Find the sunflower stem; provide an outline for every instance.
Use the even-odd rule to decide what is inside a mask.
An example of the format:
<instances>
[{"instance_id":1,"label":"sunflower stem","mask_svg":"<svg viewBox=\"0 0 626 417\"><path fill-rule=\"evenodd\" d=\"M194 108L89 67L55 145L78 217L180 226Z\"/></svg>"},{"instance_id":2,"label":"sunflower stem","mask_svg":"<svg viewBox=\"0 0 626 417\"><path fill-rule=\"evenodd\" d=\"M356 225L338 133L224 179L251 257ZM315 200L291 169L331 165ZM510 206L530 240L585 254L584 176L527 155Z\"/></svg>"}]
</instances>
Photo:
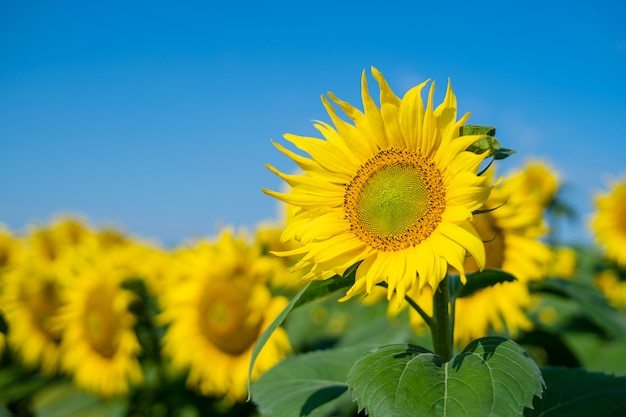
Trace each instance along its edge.
<instances>
[{"instance_id":1,"label":"sunflower stem","mask_svg":"<svg viewBox=\"0 0 626 417\"><path fill-rule=\"evenodd\" d=\"M434 292L433 297L433 326L431 326L431 331L433 342L433 346L435 353L448 362L452 357L453 347L451 314L449 306L450 302L450 296L448 279L447 275L440 283L438 287Z\"/></svg>"}]
</instances>

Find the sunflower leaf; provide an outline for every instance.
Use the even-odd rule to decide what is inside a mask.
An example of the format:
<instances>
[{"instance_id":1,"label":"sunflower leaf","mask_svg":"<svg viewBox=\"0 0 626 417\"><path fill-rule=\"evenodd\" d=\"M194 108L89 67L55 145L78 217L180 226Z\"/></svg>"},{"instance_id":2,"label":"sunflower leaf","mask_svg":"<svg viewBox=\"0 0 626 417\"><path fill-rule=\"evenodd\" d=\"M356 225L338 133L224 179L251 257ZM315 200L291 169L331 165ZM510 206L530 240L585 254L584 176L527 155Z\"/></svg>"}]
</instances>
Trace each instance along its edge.
<instances>
[{"instance_id":1,"label":"sunflower leaf","mask_svg":"<svg viewBox=\"0 0 626 417\"><path fill-rule=\"evenodd\" d=\"M576 281L552 278L534 282L531 282L529 287L531 292L538 293L551 294L570 299L578 303L582 310L587 316L591 320L607 334L617 339L626 340L626 319L610 306L604 295L597 289L588 284L581 283Z\"/></svg>"},{"instance_id":2,"label":"sunflower leaf","mask_svg":"<svg viewBox=\"0 0 626 417\"><path fill-rule=\"evenodd\" d=\"M275 330L281 325L292 310L311 302L329 295L338 290L354 285L356 270L359 264L355 264L347 269L342 276L338 275L325 280L317 281L312 281L306 284L299 293L294 296L283 310L263 332L257 341L253 349L251 357L248 375L248 392L250 392L250 380L256 359L262 349Z\"/></svg>"},{"instance_id":3,"label":"sunflower leaf","mask_svg":"<svg viewBox=\"0 0 626 417\"><path fill-rule=\"evenodd\" d=\"M467 124L469 125L461 126L460 131L460 136L479 135L484 135L494 137L496 133L496 128L491 126L483 126Z\"/></svg>"},{"instance_id":4,"label":"sunflower leaf","mask_svg":"<svg viewBox=\"0 0 626 417\"><path fill-rule=\"evenodd\" d=\"M373 345L359 345L339 349L315 351L288 358L282 361L260 377L251 387L251 395L261 414L282 417L321 415L322 411L336 407L340 401L340 396L349 401L348 386L345 381L348 373L354 362L365 352L373 348Z\"/></svg>"},{"instance_id":5,"label":"sunflower leaf","mask_svg":"<svg viewBox=\"0 0 626 417\"><path fill-rule=\"evenodd\" d=\"M386 416L393 417L412 415L444 417L455 416L522 416L525 407L532 407L533 396L541 396L544 384L539 368L526 352L513 341L499 337L486 337L474 341L449 362L422 347L409 344L386 345L364 354L354 365L348 375L348 384L360 410L364 409L370 417Z\"/></svg>"},{"instance_id":6,"label":"sunflower leaf","mask_svg":"<svg viewBox=\"0 0 626 417\"><path fill-rule=\"evenodd\" d=\"M461 298L469 296L482 289L493 286L500 283L516 281L515 277L509 273L495 269L489 269L469 274L467 274L467 282L459 288L455 298Z\"/></svg>"},{"instance_id":7,"label":"sunflower leaf","mask_svg":"<svg viewBox=\"0 0 626 417\"><path fill-rule=\"evenodd\" d=\"M526 409L525 417L555 417L559 416L578 417L594 416L603 417L626 415L626 378L599 373L589 372L580 368L543 368L542 372L546 383L546 389L542 398L535 398L533 402L533 410Z\"/></svg>"},{"instance_id":8,"label":"sunflower leaf","mask_svg":"<svg viewBox=\"0 0 626 417\"><path fill-rule=\"evenodd\" d=\"M512 150L514 149L503 148L500 148L492 150L492 154L493 154L495 160L503 160L516 153L518 151Z\"/></svg>"},{"instance_id":9,"label":"sunflower leaf","mask_svg":"<svg viewBox=\"0 0 626 417\"><path fill-rule=\"evenodd\" d=\"M125 415L128 409L129 397L118 396L107 399L101 398L94 394L87 393L76 388L70 382L60 381L60 382L48 385L34 396L32 400L33 404L34 414L43 417L76 417L91 416L114 417L121 417Z\"/></svg>"}]
</instances>

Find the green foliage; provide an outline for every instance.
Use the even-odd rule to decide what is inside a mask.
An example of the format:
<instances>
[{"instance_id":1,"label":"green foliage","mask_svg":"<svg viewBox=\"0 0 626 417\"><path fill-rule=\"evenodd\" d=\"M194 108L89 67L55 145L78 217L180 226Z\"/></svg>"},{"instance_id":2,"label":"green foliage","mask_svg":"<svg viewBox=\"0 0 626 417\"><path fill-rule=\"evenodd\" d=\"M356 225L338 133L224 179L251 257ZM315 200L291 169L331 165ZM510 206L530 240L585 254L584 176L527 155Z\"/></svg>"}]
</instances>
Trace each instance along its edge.
<instances>
[{"instance_id":1,"label":"green foliage","mask_svg":"<svg viewBox=\"0 0 626 417\"><path fill-rule=\"evenodd\" d=\"M483 135L487 136L494 137L496 133L496 128L492 126L484 126L468 124L460 127L460 136L479 135Z\"/></svg>"},{"instance_id":2,"label":"green foliage","mask_svg":"<svg viewBox=\"0 0 626 417\"><path fill-rule=\"evenodd\" d=\"M283 361L262 376L259 380L252 384L252 398L259 407L259 411L264 415L279 417L307 416L322 415L326 411L330 411L338 405L337 399L342 395L347 396L348 387L346 379L351 366L363 353L374 346L359 345L344 348L311 352L288 358Z\"/></svg>"},{"instance_id":3,"label":"green foliage","mask_svg":"<svg viewBox=\"0 0 626 417\"><path fill-rule=\"evenodd\" d=\"M38 417L121 417L125 415L128 403L128 397L116 397L106 400L102 399L95 395L84 392L77 389L69 382L60 382L46 387L46 389L36 394L33 400L33 407Z\"/></svg>"},{"instance_id":4,"label":"green foliage","mask_svg":"<svg viewBox=\"0 0 626 417\"><path fill-rule=\"evenodd\" d=\"M428 416L521 416L525 407L531 407L534 396L541 396L543 380L538 367L523 349L513 341L498 337L487 337L472 342L458 355L448 362L424 348L408 344L386 345L364 355L356 362L348 376L348 384L361 410L365 409L370 417L383 416L388 417L413 415Z\"/></svg>"},{"instance_id":5,"label":"green foliage","mask_svg":"<svg viewBox=\"0 0 626 417\"><path fill-rule=\"evenodd\" d=\"M530 288L532 292L537 293L550 294L569 299L575 302L579 305L581 311L610 337L623 340L626 340L626 318L609 305L603 294L595 288L587 284L575 281L552 278L531 283Z\"/></svg>"},{"instance_id":6,"label":"green foliage","mask_svg":"<svg viewBox=\"0 0 626 417\"><path fill-rule=\"evenodd\" d=\"M8 366L3 366L0 362L0 404L11 404L30 397L50 383L50 379L36 372L27 370L17 364L12 364Z\"/></svg>"},{"instance_id":7,"label":"green foliage","mask_svg":"<svg viewBox=\"0 0 626 417\"><path fill-rule=\"evenodd\" d=\"M461 298L469 296L482 289L493 286L500 283L507 282L511 282L517 279L511 274L501 270L490 269L470 274L467 274L467 280L466 284L460 286L457 291L451 291L452 295L456 294L456 298ZM459 284L450 284L454 286L460 285L460 280L457 275L451 282L455 281Z\"/></svg>"},{"instance_id":8,"label":"green foliage","mask_svg":"<svg viewBox=\"0 0 626 417\"><path fill-rule=\"evenodd\" d=\"M600 417L618 417L626 415L626 378L597 373L592 373L580 368L575 369L561 368L544 368L542 371L546 385L546 389L542 398L535 398L532 410L527 409L524 415L528 417L585 417L589 416Z\"/></svg>"},{"instance_id":9,"label":"green foliage","mask_svg":"<svg viewBox=\"0 0 626 417\"><path fill-rule=\"evenodd\" d=\"M517 151L506 148L502 148L498 140L494 137L496 131L495 127L489 126L468 125L460 127L460 136L477 135L483 136L482 138L475 142L466 150L474 153L481 154L488 151L490 155L494 157L495 160L501 160L513 155Z\"/></svg>"},{"instance_id":10,"label":"green foliage","mask_svg":"<svg viewBox=\"0 0 626 417\"><path fill-rule=\"evenodd\" d=\"M355 275L358 264L356 264L346 270L342 277L338 275L326 280L309 282L299 293L295 295L284 309L260 336L253 349L249 369L248 380L248 391L250 391L250 377L257 357L264 346L274 331L278 328L293 309L324 297L338 290L352 286L355 281Z\"/></svg>"}]
</instances>

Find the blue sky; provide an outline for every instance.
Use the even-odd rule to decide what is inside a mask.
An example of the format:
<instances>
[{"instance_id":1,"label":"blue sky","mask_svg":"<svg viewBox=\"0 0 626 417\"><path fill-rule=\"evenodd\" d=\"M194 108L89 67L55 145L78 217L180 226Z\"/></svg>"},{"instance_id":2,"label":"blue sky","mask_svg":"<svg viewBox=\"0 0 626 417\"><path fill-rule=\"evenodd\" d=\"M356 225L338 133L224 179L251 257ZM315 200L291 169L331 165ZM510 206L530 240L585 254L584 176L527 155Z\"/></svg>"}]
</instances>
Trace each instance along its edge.
<instances>
[{"instance_id":1,"label":"blue sky","mask_svg":"<svg viewBox=\"0 0 626 417\"><path fill-rule=\"evenodd\" d=\"M626 175L626 7L622 1L566 2L273 2L167 2L2 1L0 5L0 222L19 232L28 225L45 223L61 213L77 213L96 225L113 224L134 235L172 245L194 237L212 235L223 225L252 228L261 221L278 218L276 202L261 192L261 188L281 189L281 181L263 167L267 162L289 172L294 166L270 144L270 139L280 140L284 133L316 135L311 120L328 120L319 98L329 90L360 107L360 72L376 65L398 95L427 78L437 79L439 100L450 76L462 112L470 111L472 124L495 125L502 144L519 152L500 165L502 173L536 156L550 162L570 185L566 198L579 211L580 221L565 232L569 240L584 239L593 195L610 179Z\"/></svg>"}]
</instances>

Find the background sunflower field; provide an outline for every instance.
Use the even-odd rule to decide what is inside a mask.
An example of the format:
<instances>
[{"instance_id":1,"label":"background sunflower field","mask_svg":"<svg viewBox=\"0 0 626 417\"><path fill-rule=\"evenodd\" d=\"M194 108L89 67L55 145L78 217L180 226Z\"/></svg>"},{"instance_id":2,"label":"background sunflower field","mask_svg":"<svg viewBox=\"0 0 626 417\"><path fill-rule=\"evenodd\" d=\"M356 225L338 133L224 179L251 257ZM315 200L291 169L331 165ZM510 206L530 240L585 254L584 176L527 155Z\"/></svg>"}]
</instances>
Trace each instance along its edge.
<instances>
[{"instance_id":1,"label":"background sunflower field","mask_svg":"<svg viewBox=\"0 0 626 417\"><path fill-rule=\"evenodd\" d=\"M301 272L288 270L296 259L274 256L269 252L289 249L280 242L281 222L260 224L252 233L225 228L216 238L199 239L169 250L111 228L96 228L78 216L64 216L20 233L3 228L0 234L0 286L1 314L0 411L7 416L116 416L289 415L267 391L293 388L293 382L271 383L282 372L296 372L318 362L319 368L306 378L320 378L322 368L330 382L346 365L345 358L355 357L376 344L408 342L430 346L429 334L412 311L391 309L376 294L339 303L340 292L329 291L322 298L293 310L281 326L275 330L257 359L252 378L252 401L247 399L248 370L254 344L263 332L302 287ZM598 209L592 225L598 236L597 244L581 247L564 246L550 223L574 215L565 204L560 179L546 163L536 160L505 177L525 193L522 204L538 204L536 213L528 206L520 213L533 218L514 222L511 216L493 220L505 236L515 235L513 251L496 251L501 264L492 266L513 273L521 266L534 265L532 276L484 288L458 300L456 329L458 346L483 335L506 335L521 344L544 370L578 369L601 378L606 390L619 393L626 389L623 379L608 380L609 376L626 376L626 286L624 265L614 245L623 241L626 231L615 228L626 206L623 190L626 183L617 183L597 199ZM345 391L321 403L316 415L358 415L356 405ZM531 415L566 415L555 411L537 414L537 406ZM334 352L337 357L314 357L322 352ZM427 310L428 296L417 301Z\"/></svg>"}]
</instances>

